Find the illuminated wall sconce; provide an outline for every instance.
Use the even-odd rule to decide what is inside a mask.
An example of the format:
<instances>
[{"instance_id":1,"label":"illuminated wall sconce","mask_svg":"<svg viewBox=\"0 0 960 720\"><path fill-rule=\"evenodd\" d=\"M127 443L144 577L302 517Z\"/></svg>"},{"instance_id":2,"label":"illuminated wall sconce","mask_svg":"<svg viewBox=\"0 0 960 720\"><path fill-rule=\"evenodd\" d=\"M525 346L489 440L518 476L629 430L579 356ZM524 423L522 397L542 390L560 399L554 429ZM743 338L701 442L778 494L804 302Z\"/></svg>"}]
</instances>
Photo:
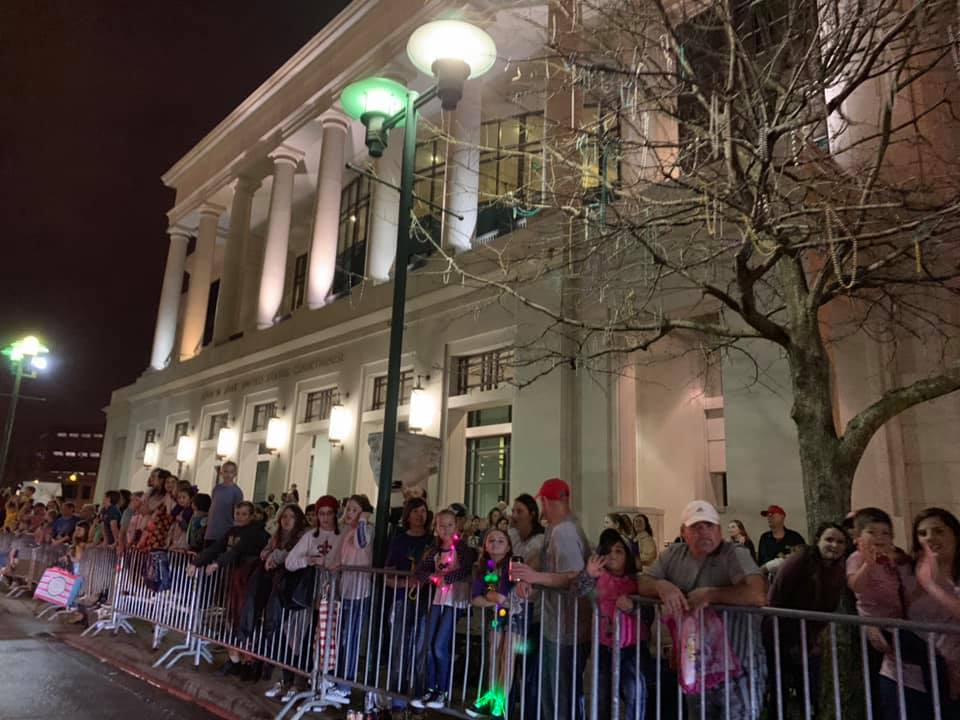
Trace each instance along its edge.
<instances>
[{"instance_id":1,"label":"illuminated wall sconce","mask_svg":"<svg viewBox=\"0 0 960 720\"><path fill-rule=\"evenodd\" d=\"M236 451L238 446L238 439L237 432L231 428L220 428L218 435L216 449L216 455L220 458L226 458L233 455Z\"/></svg>"},{"instance_id":2,"label":"illuminated wall sconce","mask_svg":"<svg viewBox=\"0 0 960 720\"><path fill-rule=\"evenodd\" d=\"M422 431L426 428L430 426L434 418L434 405L429 395L423 388L421 383L422 377L417 375L417 383L411 392L408 425L411 431L416 432Z\"/></svg>"},{"instance_id":3,"label":"illuminated wall sconce","mask_svg":"<svg viewBox=\"0 0 960 720\"><path fill-rule=\"evenodd\" d=\"M179 463L188 463L192 461L196 452L196 441L191 436L185 435L178 438L176 458Z\"/></svg>"},{"instance_id":4,"label":"illuminated wall sconce","mask_svg":"<svg viewBox=\"0 0 960 720\"><path fill-rule=\"evenodd\" d=\"M331 407L328 434L328 438L332 446L341 445L349 435L352 423L351 414L347 408L338 402Z\"/></svg>"},{"instance_id":5,"label":"illuminated wall sconce","mask_svg":"<svg viewBox=\"0 0 960 720\"><path fill-rule=\"evenodd\" d=\"M149 442L144 445L143 466L150 467L156 466L159 458L159 444L155 442Z\"/></svg>"},{"instance_id":6,"label":"illuminated wall sconce","mask_svg":"<svg viewBox=\"0 0 960 720\"><path fill-rule=\"evenodd\" d=\"M288 427L286 421L275 416L268 421L265 445L270 452L274 452L283 447L286 441L288 432Z\"/></svg>"}]
</instances>

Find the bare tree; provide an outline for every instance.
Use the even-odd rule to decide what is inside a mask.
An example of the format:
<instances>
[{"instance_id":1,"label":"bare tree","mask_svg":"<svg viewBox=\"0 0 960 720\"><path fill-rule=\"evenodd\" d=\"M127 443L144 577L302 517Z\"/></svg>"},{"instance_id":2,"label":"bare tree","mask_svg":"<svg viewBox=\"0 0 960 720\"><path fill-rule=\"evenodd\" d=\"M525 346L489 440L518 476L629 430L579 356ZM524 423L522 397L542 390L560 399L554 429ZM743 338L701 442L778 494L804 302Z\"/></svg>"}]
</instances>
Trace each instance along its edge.
<instances>
[{"instance_id":1,"label":"bare tree","mask_svg":"<svg viewBox=\"0 0 960 720\"><path fill-rule=\"evenodd\" d=\"M960 126L953 101L960 99L954 30L960 26L955 4L933 0L784 0L669 3L665 0L556 0L549 9L545 56L516 61L512 101L546 108L543 139L535 149L519 148L515 155L529 168L523 185L480 198L525 219L526 226L468 255L443 254L444 270L543 316L546 330L517 355L544 373L558 366L609 368L610 358L647 350L674 334L693 334L711 349L744 350L762 341L776 345L788 363L809 523L841 517L849 510L854 473L872 436L889 419L909 408L960 389L957 355L960 197ZM890 387L840 428L831 380L830 344L850 334L863 333L892 348L904 342L921 343L938 358L934 371L906 385ZM560 292L541 292L547 282Z\"/></svg>"}]
</instances>

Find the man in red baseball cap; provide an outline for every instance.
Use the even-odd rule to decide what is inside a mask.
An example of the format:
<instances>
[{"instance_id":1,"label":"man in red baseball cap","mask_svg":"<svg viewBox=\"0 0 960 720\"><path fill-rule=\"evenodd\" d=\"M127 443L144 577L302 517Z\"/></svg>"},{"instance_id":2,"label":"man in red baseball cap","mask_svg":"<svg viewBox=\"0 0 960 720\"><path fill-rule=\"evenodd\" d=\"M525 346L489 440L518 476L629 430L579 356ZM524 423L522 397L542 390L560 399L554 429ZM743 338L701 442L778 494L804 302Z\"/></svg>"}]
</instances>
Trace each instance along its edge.
<instances>
[{"instance_id":1,"label":"man in red baseball cap","mask_svg":"<svg viewBox=\"0 0 960 720\"><path fill-rule=\"evenodd\" d=\"M542 623L550 629L549 638L545 632L543 643L543 668L559 668L559 673L545 672L541 697L543 716L555 720L572 720L571 707L583 708L583 678L590 642L589 625L582 622L590 617L589 605L563 592L549 591L542 594ZM565 591L584 569L591 551L589 543L570 507L571 491L569 485L559 477L543 481L537 496L542 508L541 516L550 523L545 535L541 572L523 563L511 563L511 574L522 583L522 594L528 594L530 584Z\"/></svg>"},{"instance_id":2,"label":"man in red baseball cap","mask_svg":"<svg viewBox=\"0 0 960 720\"><path fill-rule=\"evenodd\" d=\"M779 563L767 566L771 561L785 558L795 547L805 545L805 540L801 534L785 527L785 511L780 505L772 504L765 510L761 512L761 516L766 517L770 529L761 536L758 546L758 564L769 573L775 573Z\"/></svg>"}]
</instances>

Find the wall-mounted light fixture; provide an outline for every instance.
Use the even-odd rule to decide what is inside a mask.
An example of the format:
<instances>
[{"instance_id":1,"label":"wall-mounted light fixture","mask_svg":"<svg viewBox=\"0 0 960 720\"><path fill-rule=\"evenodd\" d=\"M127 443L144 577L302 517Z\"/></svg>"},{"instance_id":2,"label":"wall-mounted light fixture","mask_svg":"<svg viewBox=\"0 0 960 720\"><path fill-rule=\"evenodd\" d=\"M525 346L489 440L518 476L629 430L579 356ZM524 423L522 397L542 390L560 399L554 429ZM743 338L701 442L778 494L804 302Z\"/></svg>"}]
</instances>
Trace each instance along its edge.
<instances>
[{"instance_id":1,"label":"wall-mounted light fixture","mask_svg":"<svg viewBox=\"0 0 960 720\"><path fill-rule=\"evenodd\" d=\"M328 438L332 446L339 446L346 440L350 433L352 422L351 412L343 405L339 401L331 407L328 434Z\"/></svg>"},{"instance_id":2,"label":"wall-mounted light fixture","mask_svg":"<svg viewBox=\"0 0 960 720\"><path fill-rule=\"evenodd\" d=\"M238 445L238 438L236 430L228 427L220 428L217 439L216 455L222 459L232 456L236 452Z\"/></svg>"},{"instance_id":3,"label":"wall-mounted light fixture","mask_svg":"<svg viewBox=\"0 0 960 720\"><path fill-rule=\"evenodd\" d=\"M183 435L178 440L177 447L176 458L179 463L188 463L193 460L196 452L196 442L194 438L188 435Z\"/></svg>"},{"instance_id":4,"label":"wall-mounted light fixture","mask_svg":"<svg viewBox=\"0 0 960 720\"><path fill-rule=\"evenodd\" d=\"M152 467L157 464L159 457L159 444L155 442L149 442L144 445L143 461L143 465L147 467Z\"/></svg>"},{"instance_id":5,"label":"wall-mounted light fixture","mask_svg":"<svg viewBox=\"0 0 960 720\"><path fill-rule=\"evenodd\" d=\"M433 402L426 390L422 388L422 377L418 375L416 385L411 391L409 416L408 421L409 429L414 432L419 432L430 426L434 418L434 407Z\"/></svg>"},{"instance_id":6,"label":"wall-mounted light fixture","mask_svg":"<svg viewBox=\"0 0 960 720\"><path fill-rule=\"evenodd\" d=\"M265 443L266 448L271 452L276 452L285 445L288 432L288 427L286 421L278 417L273 417L268 422Z\"/></svg>"}]
</instances>

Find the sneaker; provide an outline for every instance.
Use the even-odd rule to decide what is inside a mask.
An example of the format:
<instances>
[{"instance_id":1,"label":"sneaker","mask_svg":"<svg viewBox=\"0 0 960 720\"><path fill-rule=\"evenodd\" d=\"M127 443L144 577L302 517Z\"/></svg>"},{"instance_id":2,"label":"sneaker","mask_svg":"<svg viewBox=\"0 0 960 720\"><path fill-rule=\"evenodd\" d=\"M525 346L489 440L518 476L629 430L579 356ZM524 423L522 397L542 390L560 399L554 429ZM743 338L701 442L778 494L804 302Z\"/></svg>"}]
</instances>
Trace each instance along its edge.
<instances>
[{"instance_id":1,"label":"sneaker","mask_svg":"<svg viewBox=\"0 0 960 720\"><path fill-rule=\"evenodd\" d=\"M483 706L481 706L476 703L465 709L465 713L472 718L488 718L489 716L487 712L483 708Z\"/></svg>"},{"instance_id":2,"label":"sneaker","mask_svg":"<svg viewBox=\"0 0 960 720\"><path fill-rule=\"evenodd\" d=\"M297 688L289 688L284 694L281 699L281 702L285 704L291 701L298 693Z\"/></svg>"},{"instance_id":3,"label":"sneaker","mask_svg":"<svg viewBox=\"0 0 960 720\"><path fill-rule=\"evenodd\" d=\"M446 706L446 692L435 692L432 698L426 702L426 707L433 709L440 709Z\"/></svg>"},{"instance_id":4,"label":"sneaker","mask_svg":"<svg viewBox=\"0 0 960 720\"><path fill-rule=\"evenodd\" d=\"M423 696L411 700L410 705L415 708L421 710L429 706L429 704L435 700L437 693L429 689Z\"/></svg>"},{"instance_id":5,"label":"sneaker","mask_svg":"<svg viewBox=\"0 0 960 720\"><path fill-rule=\"evenodd\" d=\"M282 683L277 683L274 685L264 693L264 697L272 699L283 693L283 687Z\"/></svg>"},{"instance_id":6,"label":"sneaker","mask_svg":"<svg viewBox=\"0 0 960 720\"><path fill-rule=\"evenodd\" d=\"M350 690L339 686L335 686L327 690L326 694L335 698L339 698L345 700L350 697Z\"/></svg>"}]
</instances>

